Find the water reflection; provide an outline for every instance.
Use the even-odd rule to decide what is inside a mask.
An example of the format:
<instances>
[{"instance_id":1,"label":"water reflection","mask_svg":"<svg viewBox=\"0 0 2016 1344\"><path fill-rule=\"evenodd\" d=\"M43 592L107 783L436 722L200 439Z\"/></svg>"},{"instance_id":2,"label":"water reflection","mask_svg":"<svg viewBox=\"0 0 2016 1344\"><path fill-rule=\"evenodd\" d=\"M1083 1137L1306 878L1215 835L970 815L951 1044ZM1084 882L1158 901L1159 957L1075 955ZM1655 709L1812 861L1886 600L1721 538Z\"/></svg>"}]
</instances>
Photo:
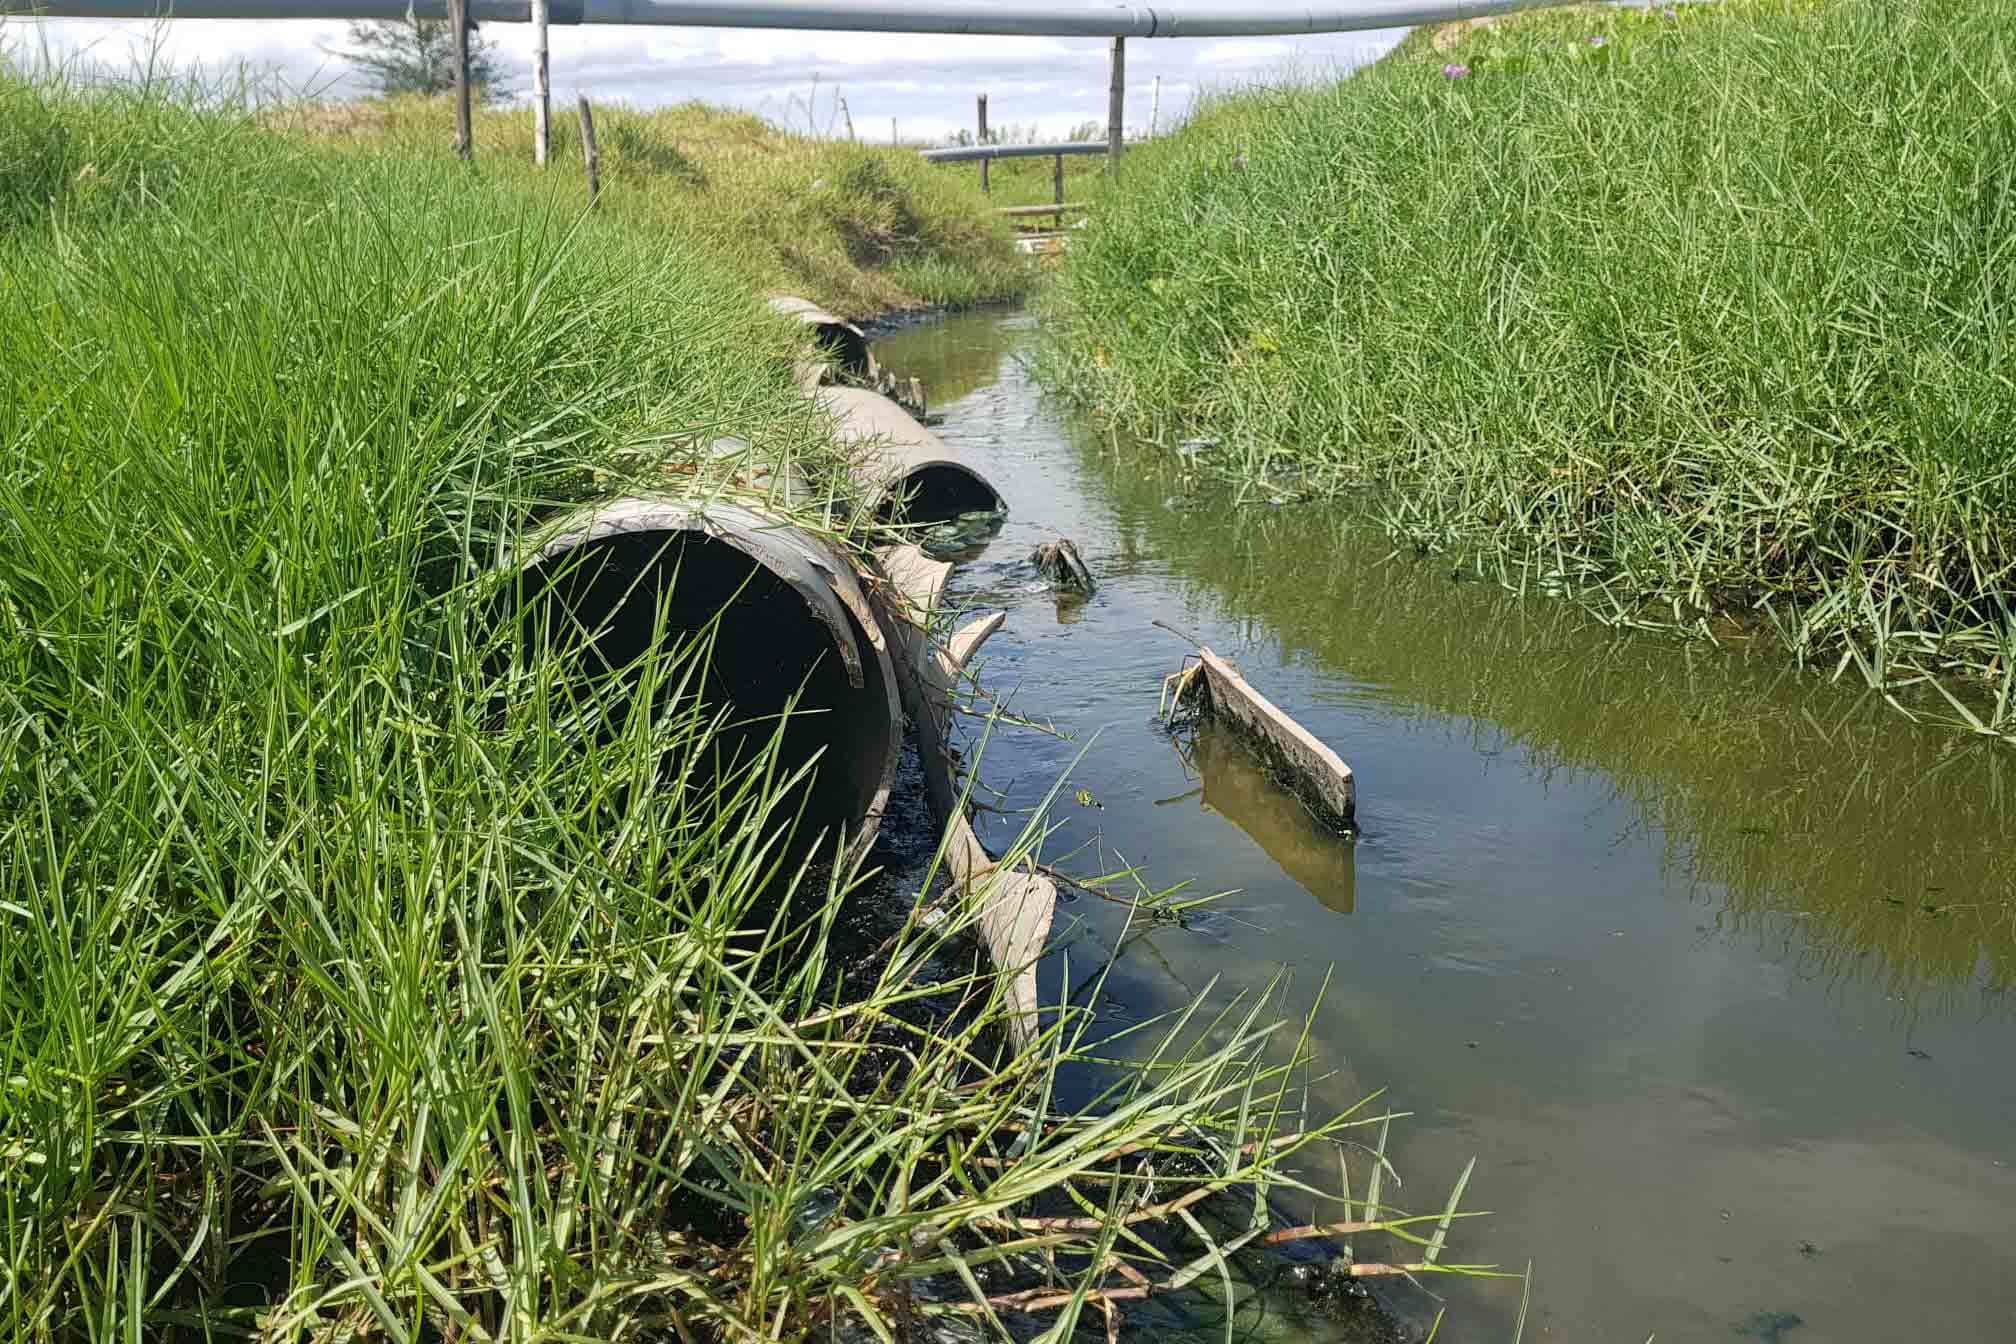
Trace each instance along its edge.
<instances>
[{"instance_id":1,"label":"water reflection","mask_svg":"<svg viewBox=\"0 0 2016 1344\"><path fill-rule=\"evenodd\" d=\"M1016 347L1019 339L1016 330L985 310L948 322L928 321L920 325L899 324L874 332L876 357L901 383L914 375L924 383L929 409L935 411L995 381L1003 361Z\"/></svg>"},{"instance_id":2,"label":"water reflection","mask_svg":"<svg viewBox=\"0 0 2016 1344\"><path fill-rule=\"evenodd\" d=\"M1327 509L1231 507L1043 405L1011 353L948 413L945 431L993 463L1013 509L1004 533L955 575L955 592L1013 610L987 651L986 680L1018 713L1074 735L1005 734L988 746L985 832L1010 831L1064 769L1099 802L1056 811L1051 855L1090 854L1236 895L1215 923L1125 930L1122 907L1079 901L1070 914L1101 947L1127 945L1099 1008L1117 1027L1179 1004L1206 985L1249 990L1290 965L1331 1078L1311 1082L1313 1105L1343 1107L1376 1084L1413 1117L1394 1130L1407 1204L1436 1206L1447 1178L1476 1156L1475 1200L1496 1215L1460 1230L1465 1257L1539 1266L1530 1338L1732 1338L1748 1321L1800 1316L1802 1336L1851 1343L2016 1337L2016 1257L2006 1237L2016 1193L2015 859L2011 759L1915 728L1882 707L1758 656L1602 631L1556 603L1519 601L1407 557ZM1186 650L1151 621L1184 627L1237 660L1259 688L1345 756L1361 784L1356 847L1320 849L1228 753L1186 771L1154 718L1158 685ZM1102 586L1066 625L1025 562L1032 544L1060 533L1076 541ZM1449 1286L1463 1338L1507 1338L1517 1296ZM917 332L889 358L926 379L939 333ZM942 340L967 351L995 340L952 324ZM1311 894L1349 894L1350 919L1313 904Z\"/></svg>"},{"instance_id":3,"label":"water reflection","mask_svg":"<svg viewBox=\"0 0 2016 1344\"><path fill-rule=\"evenodd\" d=\"M1355 878L1353 842L1321 825L1292 793L1279 785L1235 733L1206 723L1198 728L1183 754L1185 767L1202 780L1193 801L1231 821L1322 906L1338 914L1351 914L1355 907Z\"/></svg>"},{"instance_id":4,"label":"water reflection","mask_svg":"<svg viewBox=\"0 0 2016 1344\"><path fill-rule=\"evenodd\" d=\"M1446 570L1393 554L1384 539L1315 510L1194 509L1179 515L1162 506L1173 485L1153 460L1092 450L1082 460L1112 502L1125 549L1162 557L1222 619L1269 626L1292 658L1317 661L1350 675L1359 693L1415 718L1424 732L1462 732L1487 753L1515 739L1534 760L1540 785L1558 769L1599 770L1662 838L1671 867L1723 899L1722 918L1763 938L1784 938L1784 919L1798 921L1800 972L1818 980L1873 974L1891 993L1932 994L1945 1008L2007 1013L2016 964L2016 764L2006 751L1912 726L1866 695L1851 695L1790 667L1768 650L1749 655L1652 638L1617 638L1545 600L1521 603L1484 584L1454 582ZM1319 556L1323 564L1282 564L1279 557Z\"/></svg>"}]
</instances>

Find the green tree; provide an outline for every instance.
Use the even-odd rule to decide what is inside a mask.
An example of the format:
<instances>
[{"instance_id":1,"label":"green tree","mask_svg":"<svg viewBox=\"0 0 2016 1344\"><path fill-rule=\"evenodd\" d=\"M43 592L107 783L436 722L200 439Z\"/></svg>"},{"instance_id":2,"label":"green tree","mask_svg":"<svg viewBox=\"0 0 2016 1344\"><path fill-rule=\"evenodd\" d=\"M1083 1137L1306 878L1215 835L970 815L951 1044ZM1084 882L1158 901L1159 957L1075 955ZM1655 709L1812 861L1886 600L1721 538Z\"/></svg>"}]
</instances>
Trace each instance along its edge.
<instances>
[{"instance_id":1,"label":"green tree","mask_svg":"<svg viewBox=\"0 0 2016 1344\"><path fill-rule=\"evenodd\" d=\"M448 21L418 19L409 15L401 20L355 21L349 25L350 47L334 52L360 69L380 96L405 94L440 95L452 90L454 82L454 43ZM486 103L508 97L508 84L496 49L478 34L476 22L470 21L470 83Z\"/></svg>"}]
</instances>

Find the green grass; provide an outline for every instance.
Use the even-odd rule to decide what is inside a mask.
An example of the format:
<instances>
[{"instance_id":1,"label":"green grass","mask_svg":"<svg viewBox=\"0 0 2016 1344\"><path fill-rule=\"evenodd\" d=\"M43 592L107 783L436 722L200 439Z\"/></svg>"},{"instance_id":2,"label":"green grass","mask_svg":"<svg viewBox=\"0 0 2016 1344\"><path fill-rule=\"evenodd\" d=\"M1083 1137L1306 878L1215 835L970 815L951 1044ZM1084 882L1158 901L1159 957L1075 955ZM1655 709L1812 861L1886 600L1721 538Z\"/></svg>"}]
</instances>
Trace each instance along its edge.
<instances>
[{"instance_id":1,"label":"green grass","mask_svg":"<svg viewBox=\"0 0 2016 1344\"><path fill-rule=\"evenodd\" d=\"M720 263L755 288L801 294L855 319L922 305L964 306L1022 295L1031 277L1005 226L989 217L975 179L947 176L909 151L792 134L751 115L690 103L653 111L605 105L595 109L604 209L632 231L668 230L706 245ZM293 104L268 111L267 123L334 148L369 154L440 155L452 141L453 113L445 99L405 98L357 104ZM533 122L527 109L482 109L474 120L476 163L482 172L523 192L547 194L570 210L586 198L577 118L571 105L555 108L551 164L542 171L533 164Z\"/></svg>"},{"instance_id":2,"label":"green grass","mask_svg":"<svg viewBox=\"0 0 2016 1344\"><path fill-rule=\"evenodd\" d=\"M990 191L984 199L992 208L1055 203L1055 160L1051 158L1013 158L994 161L990 168ZM1072 203L1089 203L1098 201L1108 181L1104 156L1078 155L1065 157L1065 201ZM934 171L939 175L978 183L978 165L971 162L936 165Z\"/></svg>"},{"instance_id":3,"label":"green grass","mask_svg":"<svg viewBox=\"0 0 2016 1344\"><path fill-rule=\"evenodd\" d=\"M1568 594L1609 620L1715 635L1766 634L1803 659L1870 679L1977 732L2016 730L2016 622L2007 597L2016 563L2016 388L2009 374L2016 317L2016 9L2009 1L1733 0L1652 11L1561 9L1470 31L1441 51L1425 36L1382 64L1333 87L1252 92L1218 102L1179 135L1135 152L1125 192L1107 198L1051 301L1051 378L1128 431L1215 439L1206 467L1281 490L1365 496L1393 535L1422 549L1450 551L1515 588Z\"/></svg>"},{"instance_id":4,"label":"green grass","mask_svg":"<svg viewBox=\"0 0 2016 1344\"><path fill-rule=\"evenodd\" d=\"M764 313L750 288L767 252L718 253L711 226L614 207L588 218L518 170L431 153L340 149L153 87L88 91L0 76L0 1338L781 1339L940 1315L991 1322L987 1296L1056 1283L1067 1331L1120 1257L1156 1283L1223 1266L1211 1237L1177 1275L1119 1229L1142 1181L1238 1203L1289 1163L1334 1161L1328 1142L1378 1115L1299 1116L1307 1037L1277 1036L1264 998L1184 1017L1144 1067L1105 1067L1083 1015L1061 1016L1033 1051L1007 1050L996 978L970 953L969 905L936 926L915 918L934 875L880 898L887 936L866 954L835 939L855 877L783 870L794 763L768 757L707 792L667 777L667 763L705 755L719 725L683 693L705 642L665 642L637 668L639 700L583 703L563 661L492 621L496 559L527 521L556 506L656 483L692 440L729 430L834 481L840 459L790 380L798 333ZM1102 1081L1080 1109L1054 1104L1059 1069ZM1342 1210L1384 1225L1399 1215L1367 1198ZM1066 1226L1021 1221L1058 1212L1098 1215ZM1394 1235L1440 1249L1419 1221Z\"/></svg>"}]
</instances>

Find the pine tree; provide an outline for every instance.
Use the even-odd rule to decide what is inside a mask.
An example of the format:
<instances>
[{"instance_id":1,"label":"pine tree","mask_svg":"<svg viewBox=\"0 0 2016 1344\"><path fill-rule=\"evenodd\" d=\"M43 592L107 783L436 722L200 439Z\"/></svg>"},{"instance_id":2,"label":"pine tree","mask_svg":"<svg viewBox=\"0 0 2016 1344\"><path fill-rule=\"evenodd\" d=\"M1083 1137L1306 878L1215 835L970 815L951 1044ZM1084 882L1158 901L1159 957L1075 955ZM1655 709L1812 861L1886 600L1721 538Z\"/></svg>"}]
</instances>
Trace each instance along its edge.
<instances>
[{"instance_id":1,"label":"pine tree","mask_svg":"<svg viewBox=\"0 0 2016 1344\"><path fill-rule=\"evenodd\" d=\"M410 15L402 20L354 21L349 26L350 48L334 52L360 69L382 97L404 94L438 95L450 92L454 84L454 42L448 21L416 19ZM477 33L477 25L470 21L470 82L485 103L501 100L510 94L497 50Z\"/></svg>"}]
</instances>

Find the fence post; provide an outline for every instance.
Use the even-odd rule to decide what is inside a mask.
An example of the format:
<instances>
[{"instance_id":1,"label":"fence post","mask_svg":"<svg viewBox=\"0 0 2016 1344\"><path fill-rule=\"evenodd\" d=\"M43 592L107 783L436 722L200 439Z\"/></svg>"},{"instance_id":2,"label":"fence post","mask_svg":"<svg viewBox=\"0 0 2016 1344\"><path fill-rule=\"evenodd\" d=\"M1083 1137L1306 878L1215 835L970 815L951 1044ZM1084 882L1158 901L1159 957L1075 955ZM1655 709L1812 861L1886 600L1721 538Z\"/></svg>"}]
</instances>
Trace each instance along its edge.
<instances>
[{"instance_id":1,"label":"fence post","mask_svg":"<svg viewBox=\"0 0 2016 1344\"><path fill-rule=\"evenodd\" d=\"M1055 204L1061 207L1065 202L1064 169L1064 155L1060 153L1055 156L1054 179ZM1062 216L1061 210L1057 219L1061 227Z\"/></svg>"},{"instance_id":2,"label":"fence post","mask_svg":"<svg viewBox=\"0 0 2016 1344\"><path fill-rule=\"evenodd\" d=\"M977 94L977 143L983 147L988 143L988 94ZM984 195L990 192L990 167L988 159L982 158L980 162L980 186Z\"/></svg>"},{"instance_id":3,"label":"fence post","mask_svg":"<svg viewBox=\"0 0 2016 1344\"><path fill-rule=\"evenodd\" d=\"M458 157L466 161L472 158L473 148L469 70L470 65L467 0L449 0L448 9L452 33L453 87L457 120L456 151Z\"/></svg>"},{"instance_id":4,"label":"fence post","mask_svg":"<svg viewBox=\"0 0 2016 1344\"><path fill-rule=\"evenodd\" d=\"M578 98L578 109L584 162L588 183L589 206L592 210L599 205L600 182L599 175L599 149L595 134L592 113L588 99L583 95Z\"/></svg>"},{"instance_id":5,"label":"fence post","mask_svg":"<svg viewBox=\"0 0 2016 1344\"><path fill-rule=\"evenodd\" d=\"M535 163L542 167L549 163L551 111L550 104L548 23L549 19L549 0L531 0L531 17L534 30L533 75L533 88L535 127Z\"/></svg>"},{"instance_id":6,"label":"fence post","mask_svg":"<svg viewBox=\"0 0 2016 1344\"><path fill-rule=\"evenodd\" d=\"M1111 79L1109 95L1108 152L1108 169L1113 175L1118 176L1124 140L1125 68L1125 37L1116 37L1112 39L1111 60Z\"/></svg>"},{"instance_id":7,"label":"fence post","mask_svg":"<svg viewBox=\"0 0 2016 1344\"><path fill-rule=\"evenodd\" d=\"M1161 82L1161 75L1154 76L1151 104L1151 120L1148 134L1150 139L1155 139L1159 132L1159 113Z\"/></svg>"}]
</instances>

